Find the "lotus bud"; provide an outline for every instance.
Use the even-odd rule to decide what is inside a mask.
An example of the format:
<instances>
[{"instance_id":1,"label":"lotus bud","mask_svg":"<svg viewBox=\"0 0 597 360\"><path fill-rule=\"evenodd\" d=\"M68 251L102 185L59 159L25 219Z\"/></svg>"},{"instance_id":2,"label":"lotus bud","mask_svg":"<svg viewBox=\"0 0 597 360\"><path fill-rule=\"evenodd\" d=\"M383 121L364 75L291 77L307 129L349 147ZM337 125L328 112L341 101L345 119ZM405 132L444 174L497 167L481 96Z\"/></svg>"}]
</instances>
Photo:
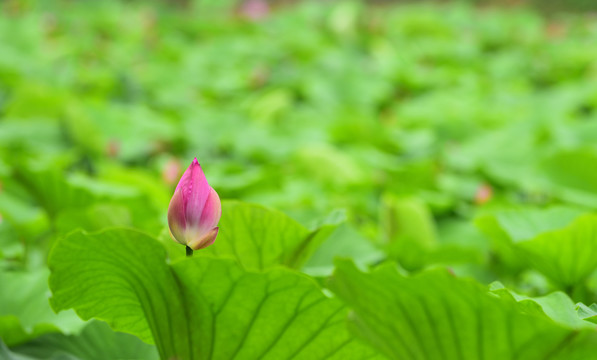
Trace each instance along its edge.
<instances>
[{"instance_id":1,"label":"lotus bud","mask_svg":"<svg viewBox=\"0 0 597 360\"><path fill-rule=\"evenodd\" d=\"M182 176L176 188L168 209L168 222L171 235L174 241L187 246L187 256L194 250L202 249L214 243L219 229L217 225L221 216L221 203L218 195L214 189L210 187L196 157Z\"/></svg>"}]
</instances>

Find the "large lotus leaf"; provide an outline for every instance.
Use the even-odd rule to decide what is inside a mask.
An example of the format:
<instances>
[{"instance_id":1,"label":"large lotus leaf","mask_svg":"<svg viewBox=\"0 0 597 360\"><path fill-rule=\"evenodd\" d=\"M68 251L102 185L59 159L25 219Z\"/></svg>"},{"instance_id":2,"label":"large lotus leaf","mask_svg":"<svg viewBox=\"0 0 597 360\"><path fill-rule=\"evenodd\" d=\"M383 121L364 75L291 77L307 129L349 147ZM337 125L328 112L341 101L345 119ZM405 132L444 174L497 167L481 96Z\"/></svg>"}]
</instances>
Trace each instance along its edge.
<instances>
[{"instance_id":1,"label":"large lotus leaf","mask_svg":"<svg viewBox=\"0 0 597 360\"><path fill-rule=\"evenodd\" d=\"M594 325L590 323L590 308L581 303L575 305L569 296L562 292L558 291L539 297L530 297L519 294L507 289L500 283L494 283L490 286L491 292L505 299L516 300L524 310L529 313L545 314L556 322L573 329L595 329Z\"/></svg>"},{"instance_id":2,"label":"large lotus leaf","mask_svg":"<svg viewBox=\"0 0 597 360\"><path fill-rule=\"evenodd\" d=\"M165 249L154 239L137 231L122 229L114 229L95 234L77 232L59 240L51 252L49 263L51 270L50 284L53 294L50 302L56 311L73 307L84 320L93 317L107 321L113 329L137 335L146 341L155 343L162 359L197 359L363 359L375 355L370 349L353 340L346 330L344 321L347 311L339 301L327 298L312 280L304 275L279 268L263 273L247 272L233 260L198 256L167 265Z\"/></svg>"},{"instance_id":3,"label":"large lotus leaf","mask_svg":"<svg viewBox=\"0 0 597 360\"><path fill-rule=\"evenodd\" d=\"M471 280L458 279L444 270L427 271L412 277L405 277L399 274L395 266L384 266L371 273L362 273L349 261L337 262L337 269L330 283L331 289L355 311L349 321L351 331L390 358L397 359L523 359L527 360L551 358L562 359L590 359L597 350L597 333L592 329L573 329L556 322L545 315L536 312L526 313L524 308L514 301L502 299L489 293L487 289Z\"/></svg>"},{"instance_id":4,"label":"large lotus leaf","mask_svg":"<svg viewBox=\"0 0 597 360\"><path fill-rule=\"evenodd\" d=\"M336 225L325 225L313 231L309 231L308 229L280 211L272 210L261 206L234 201L224 201L222 205L222 217L219 224L220 228L216 242L211 246L205 249L204 253L211 254L221 257L230 257L234 258L247 269L259 270L278 265L282 265L298 269L335 228Z\"/></svg>"}]
</instances>

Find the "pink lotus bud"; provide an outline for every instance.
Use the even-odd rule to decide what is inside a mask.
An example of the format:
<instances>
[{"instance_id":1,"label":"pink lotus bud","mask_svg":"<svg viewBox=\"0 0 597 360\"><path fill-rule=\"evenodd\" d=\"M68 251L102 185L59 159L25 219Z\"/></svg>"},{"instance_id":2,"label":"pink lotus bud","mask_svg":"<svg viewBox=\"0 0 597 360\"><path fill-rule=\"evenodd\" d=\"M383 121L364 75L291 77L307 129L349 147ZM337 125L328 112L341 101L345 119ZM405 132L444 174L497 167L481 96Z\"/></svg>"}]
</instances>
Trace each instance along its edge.
<instances>
[{"instance_id":1,"label":"pink lotus bud","mask_svg":"<svg viewBox=\"0 0 597 360\"><path fill-rule=\"evenodd\" d=\"M174 240L194 250L202 249L212 244L215 240L219 229L217 225L221 216L221 203L218 195L214 189L210 187L202 170L196 157L184 173L177 186L168 208L168 222L171 234Z\"/></svg>"}]
</instances>

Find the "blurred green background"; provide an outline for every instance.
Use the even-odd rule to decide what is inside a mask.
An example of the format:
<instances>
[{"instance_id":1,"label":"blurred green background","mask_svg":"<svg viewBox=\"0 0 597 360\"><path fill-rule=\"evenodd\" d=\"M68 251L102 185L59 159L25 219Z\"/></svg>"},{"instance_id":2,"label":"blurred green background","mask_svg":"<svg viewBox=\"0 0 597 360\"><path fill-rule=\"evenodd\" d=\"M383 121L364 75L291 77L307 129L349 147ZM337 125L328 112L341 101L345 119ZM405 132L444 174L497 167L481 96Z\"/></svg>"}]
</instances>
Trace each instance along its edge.
<instances>
[{"instance_id":1,"label":"blurred green background","mask_svg":"<svg viewBox=\"0 0 597 360\"><path fill-rule=\"evenodd\" d=\"M597 23L594 1L361 2L357 1L125 1L7 0L0 2L0 338L0 358L11 347L26 343L23 352L43 354L87 340L101 354L110 340L115 349L131 349L132 356L155 357L155 349L131 337L119 337L101 323L90 324L77 339L54 334L37 341L38 336L49 332L75 333L84 326L71 310L55 315L49 306L47 255L55 241L76 229L95 231L116 226L134 227L162 240L172 255L184 251L168 238L166 215L168 203L182 172L196 156L221 199L236 199L279 209L312 230L323 224L332 234L306 262L303 271L322 280L331 273L335 256L351 257L358 265L375 265L388 260L397 262L404 273L439 266L487 284L496 281L527 296L541 296L557 289L588 305L597 301L597 251L595 247L597 195Z\"/></svg>"},{"instance_id":2,"label":"blurred green background","mask_svg":"<svg viewBox=\"0 0 597 360\"><path fill-rule=\"evenodd\" d=\"M166 219L167 206L181 173L196 156L221 199L238 199L282 210L309 228L341 218L346 220L335 236L354 247L332 242L323 251L376 263L391 258L409 272L440 264L486 283L497 280L533 296L557 289L589 304L597 300L597 279L593 267L572 279L558 277L543 264L555 258L523 261L511 242L533 239L539 233L564 228L580 215L597 209L597 20L594 1L506 1L410 3L342 1L310 2L218 1L50 1L10 0L0 2L0 267L4 273L24 271L44 294L47 252L54 240L78 228L94 231L113 226L131 226L168 241ZM321 258L311 259L312 273L316 273ZM522 215L495 215L516 210Z\"/></svg>"},{"instance_id":3,"label":"blurred green background","mask_svg":"<svg viewBox=\"0 0 597 360\"><path fill-rule=\"evenodd\" d=\"M597 24L592 15L561 10L547 15L527 4L474 6L469 3L427 3L303 2L296 3L180 1L154 3L106 1L3 1L0 22L0 204L3 266L24 266L26 247L46 249L55 236L78 227L97 229L110 225L132 225L157 235L164 229L167 204L181 172L196 155L221 198L234 198L279 208L309 226L331 213L344 210L353 230L379 244L394 236L383 218L395 211L395 198L410 197L434 239L459 242L480 236L471 220L486 208L567 204L593 209L597 203L596 141L597 71Z\"/></svg>"}]
</instances>

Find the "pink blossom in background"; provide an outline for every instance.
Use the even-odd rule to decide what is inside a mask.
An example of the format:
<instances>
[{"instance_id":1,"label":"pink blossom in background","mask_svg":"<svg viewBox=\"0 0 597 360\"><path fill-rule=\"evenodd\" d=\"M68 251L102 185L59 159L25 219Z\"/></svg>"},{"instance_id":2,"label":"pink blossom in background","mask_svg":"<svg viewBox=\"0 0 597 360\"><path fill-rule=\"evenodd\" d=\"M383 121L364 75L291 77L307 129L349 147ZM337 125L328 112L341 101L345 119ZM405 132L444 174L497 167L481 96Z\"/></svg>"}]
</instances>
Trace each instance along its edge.
<instances>
[{"instance_id":1,"label":"pink blossom in background","mask_svg":"<svg viewBox=\"0 0 597 360\"><path fill-rule=\"evenodd\" d=\"M119 141L115 139L110 139L106 147L106 153L109 157L114 158L118 156L119 154L121 149L121 145Z\"/></svg>"},{"instance_id":2,"label":"pink blossom in background","mask_svg":"<svg viewBox=\"0 0 597 360\"><path fill-rule=\"evenodd\" d=\"M247 0L242 3L239 11L242 16L246 18L254 21L261 20L269 15L270 9L268 3L264 0Z\"/></svg>"},{"instance_id":3,"label":"pink blossom in background","mask_svg":"<svg viewBox=\"0 0 597 360\"><path fill-rule=\"evenodd\" d=\"M165 165L162 171L162 178L165 183L169 185L173 185L177 180L182 169L180 162L176 159L169 159Z\"/></svg>"},{"instance_id":4,"label":"pink blossom in background","mask_svg":"<svg viewBox=\"0 0 597 360\"><path fill-rule=\"evenodd\" d=\"M482 205L488 202L492 198L493 194L493 190L491 186L487 184L481 184L483 185L479 186L475 195L475 203L479 205Z\"/></svg>"}]
</instances>

